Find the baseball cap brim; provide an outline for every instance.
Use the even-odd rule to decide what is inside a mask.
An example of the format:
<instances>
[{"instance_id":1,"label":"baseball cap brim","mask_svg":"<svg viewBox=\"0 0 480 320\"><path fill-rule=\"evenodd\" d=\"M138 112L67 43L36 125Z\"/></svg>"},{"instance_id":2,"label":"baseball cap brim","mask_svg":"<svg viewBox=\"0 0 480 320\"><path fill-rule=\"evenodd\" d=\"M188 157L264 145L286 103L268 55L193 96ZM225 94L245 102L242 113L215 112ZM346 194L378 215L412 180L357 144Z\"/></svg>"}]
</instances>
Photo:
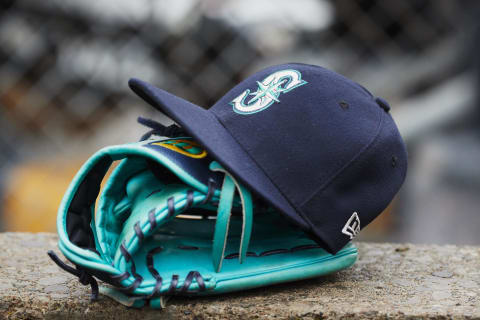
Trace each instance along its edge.
<instances>
[{"instance_id":1,"label":"baseball cap brim","mask_svg":"<svg viewBox=\"0 0 480 320\"><path fill-rule=\"evenodd\" d=\"M262 170L220 122L214 114L201 107L138 79L129 79L129 87L138 95L156 109L164 113L177 123L203 145L208 152L244 184L267 201L303 230L310 233L311 228L287 200ZM323 243L322 239L317 240Z\"/></svg>"}]
</instances>

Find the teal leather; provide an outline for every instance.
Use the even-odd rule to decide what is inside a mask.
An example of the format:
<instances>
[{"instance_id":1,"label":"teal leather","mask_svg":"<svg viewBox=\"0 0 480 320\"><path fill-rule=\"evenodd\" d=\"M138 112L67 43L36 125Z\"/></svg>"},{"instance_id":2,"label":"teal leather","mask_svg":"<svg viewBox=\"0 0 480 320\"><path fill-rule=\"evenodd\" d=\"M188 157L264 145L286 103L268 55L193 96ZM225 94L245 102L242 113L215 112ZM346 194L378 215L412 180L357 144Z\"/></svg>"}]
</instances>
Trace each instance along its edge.
<instances>
[{"instance_id":1,"label":"teal leather","mask_svg":"<svg viewBox=\"0 0 480 320\"><path fill-rule=\"evenodd\" d=\"M239 263L243 263L246 257L248 246L250 240L251 234L253 214L252 200L250 192L242 186L217 162L213 161L209 166L212 171L224 172L225 175L218 208L214 234L212 255L214 268L216 272L220 272L227 243L228 231L235 188L239 193L242 205L242 215L243 219L239 253Z\"/></svg>"},{"instance_id":2,"label":"teal leather","mask_svg":"<svg viewBox=\"0 0 480 320\"><path fill-rule=\"evenodd\" d=\"M112 244L116 243L116 239L121 231L121 221L117 221L115 216L111 215L114 207L122 203L129 209L129 203L125 203L124 193L121 182L129 177L122 175L130 170L138 170L138 163L144 164L146 158L155 161L168 168L184 183L204 194L208 191L208 187L192 177L191 175L169 158L151 149L143 147L152 141L134 143L105 147L96 153L84 163L70 184L60 204L57 216L57 230L59 237L59 248L68 260L79 266L101 271L114 276L120 276L123 272L111 265L112 259ZM128 163L123 160L113 172L105 184L104 191L99 197L97 212L92 205L91 211L92 221L95 226L94 230L97 246L96 250L100 255L93 251L79 247L71 242L67 232L66 223L68 211L73 198L82 182L95 165L107 156L111 157L112 161L122 160L133 157L137 163ZM220 191L216 189L215 196L219 195ZM127 167L125 172L121 169ZM121 211L116 213L121 215Z\"/></svg>"},{"instance_id":3,"label":"teal leather","mask_svg":"<svg viewBox=\"0 0 480 320\"><path fill-rule=\"evenodd\" d=\"M146 263L146 252L160 245L165 249L154 257L156 266L163 279L162 292L167 293L174 273L181 279L176 287L181 288L188 273L193 270L199 271L205 282L208 291L198 293L198 284L194 282L191 286L189 292L197 294L215 294L241 290L324 275L351 266L356 260L357 250L351 243L334 256L321 249L312 249L295 252L290 252L261 257L247 257L241 265L237 259L224 259L221 273L217 272L211 262L212 238L198 236L193 232L181 231L186 230L214 229L214 221L192 220L185 224L183 220L167 224L152 237L143 244L143 249L135 253L133 257L138 274L144 275L144 279L137 293L147 294L152 290L156 282L149 272ZM290 231L288 226L284 226L283 233L279 234L277 230L261 227L255 222L249 251L258 254L269 250L282 249L289 249L303 245L309 245L313 242L305 236L295 232ZM237 230L237 235L230 234L226 250L227 255L238 252L238 248L241 220L237 217L232 217L231 226ZM262 217L258 223L269 223L274 226L278 216ZM187 250L178 248L196 246L198 250Z\"/></svg>"},{"instance_id":4,"label":"teal leather","mask_svg":"<svg viewBox=\"0 0 480 320\"><path fill-rule=\"evenodd\" d=\"M178 276L176 294L218 294L319 276L349 267L356 261L357 250L351 242L334 256L319 247L301 231L292 226L274 209L256 207L250 192L223 168L219 163L213 162L204 170L224 173L223 185L216 189L208 203L204 203L209 187L193 177L188 168L182 167L165 155L144 147L148 141L104 148L91 157L82 167L73 180L63 199L58 212L57 227L59 235L59 248L68 259L78 265L93 270L99 270L113 277L129 272L129 276L119 283L126 288L135 282L132 267L143 279L138 287L128 295L109 288L102 288L101 292L129 306L138 307L145 305L145 297L152 293L157 282L147 266L147 252L161 246L161 251L153 255L153 265L163 279L159 294L168 294L174 275ZM91 213L91 225L95 240L96 251L78 247L70 241L66 226L68 210L74 196L85 177L99 161L104 161L107 155L114 161L120 161L107 180L98 200L97 211L92 204ZM167 183L156 176L148 169L147 158L171 170L178 179ZM194 278L186 290L181 292L190 271L198 271L206 290L200 292L201 286L198 279ZM198 210L209 211L215 218L187 219L187 215L195 215ZM161 307L165 302L158 297L150 300L150 307ZM132 259L128 261L119 248L122 243ZM189 189L193 194L191 206L186 211ZM136 224L140 229L144 240L139 238L135 229ZM156 222L153 228L149 215L152 211ZM174 208L173 214L169 208L169 198Z\"/></svg>"},{"instance_id":5,"label":"teal leather","mask_svg":"<svg viewBox=\"0 0 480 320\"><path fill-rule=\"evenodd\" d=\"M229 222L231 217L232 201L234 194L235 190L235 186L231 178L227 176L225 176L221 193L216 222L215 227L212 249L212 254L214 269L216 272L220 272L225 251L227 242Z\"/></svg>"}]
</instances>

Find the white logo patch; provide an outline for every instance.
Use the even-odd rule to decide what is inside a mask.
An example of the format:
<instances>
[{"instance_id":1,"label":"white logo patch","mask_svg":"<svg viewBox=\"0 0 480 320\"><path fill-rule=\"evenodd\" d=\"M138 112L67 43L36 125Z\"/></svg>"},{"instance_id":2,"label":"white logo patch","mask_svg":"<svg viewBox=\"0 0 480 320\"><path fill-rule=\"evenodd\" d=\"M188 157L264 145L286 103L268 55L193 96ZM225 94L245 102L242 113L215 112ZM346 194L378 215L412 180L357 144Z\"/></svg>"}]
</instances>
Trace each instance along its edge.
<instances>
[{"instance_id":1,"label":"white logo patch","mask_svg":"<svg viewBox=\"0 0 480 320\"><path fill-rule=\"evenodd\" d=\"M345 225L342 230L342 233L348 236L352 239L359 233L360 229L360 220L358 216L357 212L354 212Z\"/></svg>"},{"instance_id":2,"label":"white logo patch","mask_svg":"<svg viewBox=\"0 0 480 320\"><path fill-rule=\"evenodd\" d=\"M250 93L250 89L245 90L238 96L230 102L235 112L241 114L252 114L263 110L267 108L275 102L280 102L279 98L280 94L289 92L293 89L308 83L301 79L301 74L299 71L292 69L286 69L271 74L261 81L257 81L257 88L255 92ZM254 96L247 101L245 101L248 96Z\"/></svg>"}]
</instances>

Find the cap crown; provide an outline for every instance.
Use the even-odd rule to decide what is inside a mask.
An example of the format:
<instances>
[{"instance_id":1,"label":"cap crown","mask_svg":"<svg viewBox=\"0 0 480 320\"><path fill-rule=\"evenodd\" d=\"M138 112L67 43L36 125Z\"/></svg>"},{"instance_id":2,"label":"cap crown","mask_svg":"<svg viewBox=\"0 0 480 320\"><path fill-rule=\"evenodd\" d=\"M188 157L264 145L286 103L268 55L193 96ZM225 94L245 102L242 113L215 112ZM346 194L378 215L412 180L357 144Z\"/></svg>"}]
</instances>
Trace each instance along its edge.
<instances>
[{"instance_id":1,"label":"cap crown","mask_svg":"<svg viewBox=\"0 0 480 320\"><path fill-rule=\"evenodd\" d=\"M383 100L376 99L362 86L336 73L320 67L301 64L286 64L267 68L254 74L240 83L217 102L210 110L296 209L301 217L309 222L315 234L322 234L327 246L331 249L349 241L349 236L342 231L352 214L357 211L361 225L366 225L386 207L402 183L406 173L406 152L403 142ZM333 238L330 244L328 238Z\"/></svg>"}]
</instances>

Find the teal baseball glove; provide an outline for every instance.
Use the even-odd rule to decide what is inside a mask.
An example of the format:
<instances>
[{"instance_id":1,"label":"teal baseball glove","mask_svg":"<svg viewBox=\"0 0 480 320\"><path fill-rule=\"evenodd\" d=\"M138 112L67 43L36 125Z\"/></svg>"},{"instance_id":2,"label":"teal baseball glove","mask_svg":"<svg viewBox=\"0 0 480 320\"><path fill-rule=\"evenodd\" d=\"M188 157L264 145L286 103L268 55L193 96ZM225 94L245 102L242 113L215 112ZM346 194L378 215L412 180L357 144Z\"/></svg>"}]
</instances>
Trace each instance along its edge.
<instances>
[{"instance_id":1,"label":"teal baseball glove","mask_svg":"<svg viewBox=\"0 0 480 320\"><path fill-rule=\"evenodd\" d=\"M306 235L238 181L189 136L171 138L151 138L140 142L107 147L97 152L84 164L71 183L59 208L57 224L60 250L75 267L66 264L50 250L49 255L63 269L77 276L83 285L91 284L93 300L97 299L99 292L128 306L141 307L147 304L157 309L165 306L165 298L174 295L207 295L224 293L319 276L349 267L356 261L357 249L350 243L334 255L328 253ZM159 132L163 135L177 136L182 133L176 126ZM141 120L155 128L143 138L159 133L158 125ZM119 163L108 176L109 169L114 161ZM98 287L96 279L100 279L108 285Z\"/></svg>"}]
</instances>

